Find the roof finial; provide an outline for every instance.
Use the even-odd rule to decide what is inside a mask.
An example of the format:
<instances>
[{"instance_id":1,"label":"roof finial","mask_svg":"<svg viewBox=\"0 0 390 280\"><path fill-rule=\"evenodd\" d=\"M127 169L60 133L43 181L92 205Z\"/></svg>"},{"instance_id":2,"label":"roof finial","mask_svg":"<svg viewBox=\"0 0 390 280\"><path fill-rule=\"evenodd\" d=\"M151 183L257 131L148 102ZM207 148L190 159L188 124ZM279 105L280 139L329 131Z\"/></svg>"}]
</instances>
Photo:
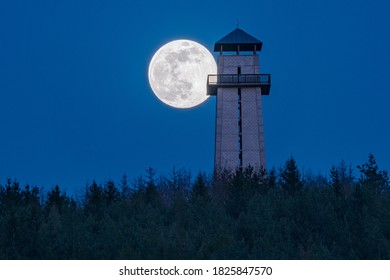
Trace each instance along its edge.
<instances>
[{"instance_id":1,"label":"roof finial","mask_svg":"<svg viewBox=\"0 0 390 280\"><path fill-rule=\"evenodd\" d=\"M239 27L239 20L237 18L237 30Z\"/></svg>"}]
</instances>

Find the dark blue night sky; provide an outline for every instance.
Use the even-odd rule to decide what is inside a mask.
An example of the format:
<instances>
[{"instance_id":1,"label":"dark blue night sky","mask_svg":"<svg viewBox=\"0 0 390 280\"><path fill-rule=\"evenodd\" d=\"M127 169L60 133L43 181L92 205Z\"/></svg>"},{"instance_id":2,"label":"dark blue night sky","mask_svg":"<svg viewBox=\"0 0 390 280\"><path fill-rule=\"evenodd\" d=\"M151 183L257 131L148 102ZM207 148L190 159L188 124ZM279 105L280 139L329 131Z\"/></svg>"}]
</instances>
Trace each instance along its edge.
<instances>
[{"instance_id":1,"label":"dark blue night sky","mask_svg":"<svg viewBox=\"0 0 390 280\"><path fill-rule=\"evenodd\" d=\"M171 1L89 1L79 0L57 1L13 1L1 1L0 10L0 178L1 185L8 178L49 188L56 184L68 191L84 188L86 183L96 179L99 183L111 178L118 181L125 172L131 178L144 174L145 168L152 167L164 175L174 167L190 169L194 174L200 170L211 172L213 167L214 146L215 100L211 98L201 106L188 110L174 109L163 104L152 93L147 80L148 64L155 51L163 44L175 39L189 39L197 41L211 50L215 42L236 28L237 18L241 28L264 43L260 58L261 73L272 73L271 95L263 98L264 120L267 162L269 167L279 167L289 156L294 156L299 166L316 174L327 175L332 164L337 164L343 159L353 167L365 161L370 152L374 153L381 168L390 170L390 91L390 30L390 1L341 1L337 0L321 1L306 0L296 1L279 0L273 1Z\"/></svg>"}]
</instances>

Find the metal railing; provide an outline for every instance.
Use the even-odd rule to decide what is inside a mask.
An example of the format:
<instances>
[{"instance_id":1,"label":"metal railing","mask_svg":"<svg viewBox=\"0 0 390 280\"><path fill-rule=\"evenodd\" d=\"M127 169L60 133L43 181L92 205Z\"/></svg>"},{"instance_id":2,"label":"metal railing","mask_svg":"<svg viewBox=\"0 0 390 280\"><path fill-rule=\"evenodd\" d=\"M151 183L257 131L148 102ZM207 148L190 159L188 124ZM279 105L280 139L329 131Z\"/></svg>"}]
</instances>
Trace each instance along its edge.
<instances>
[{"instance_id":1,"label":"metal railing","mask_svg":"<svg viewBox=\"0 0 390 280\"><path fill-rule=\"evenodd\" d=\"M270 84L270 74L221 74L217 75L215 74L211 74L213 75L208 75L208 79L207 81L208 85L215 85L222 86L225 84L235 84L239 83L248 84L266 84L266 83Z\"/></svg>"},{"instance_id":2,"label":"metal railing","mask_svg":"<svg viewBox=\"0 0 390 280\"><path fill-rule=\"evenodd\" d=\"M263 95L268 95L270 90L271 80L270 74L212 74L208 76L207 81L208 95L216 95L217 89L219 87L261 87Z\"/></svg>"}]
</instances>

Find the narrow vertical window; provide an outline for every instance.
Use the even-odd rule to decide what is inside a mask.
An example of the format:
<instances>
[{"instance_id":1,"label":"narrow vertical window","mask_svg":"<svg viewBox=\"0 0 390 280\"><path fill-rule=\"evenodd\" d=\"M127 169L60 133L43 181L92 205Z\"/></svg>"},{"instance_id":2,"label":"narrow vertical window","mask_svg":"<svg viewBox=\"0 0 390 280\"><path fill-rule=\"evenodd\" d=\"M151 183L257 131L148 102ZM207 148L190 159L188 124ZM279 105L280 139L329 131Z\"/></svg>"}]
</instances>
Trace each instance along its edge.
<instances>
[{"instance_id":1,"label":"narrow vertical window","mask_svg":"<svg viewBox=\"0 0 390 280\"><path fill-rule=\"evenodd\" d=\"M239 157L239 162L238 162L240 170L242 170L243 161L242 156L242 111L241 92L241 88L238 88L238 131L238 139ZM241 68L239 67L238 66L239 73Z\"/></svg>"}]
</instances>

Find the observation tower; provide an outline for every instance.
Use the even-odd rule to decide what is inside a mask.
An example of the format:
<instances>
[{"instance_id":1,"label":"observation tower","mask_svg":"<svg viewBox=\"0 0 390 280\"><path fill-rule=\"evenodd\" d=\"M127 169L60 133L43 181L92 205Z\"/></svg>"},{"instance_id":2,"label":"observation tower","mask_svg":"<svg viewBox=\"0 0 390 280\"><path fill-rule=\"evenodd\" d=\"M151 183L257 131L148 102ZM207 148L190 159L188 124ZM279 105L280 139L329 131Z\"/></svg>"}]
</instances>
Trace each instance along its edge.
<instances>
[{"instance_id":1,"label":"observation tower","mask_svg":"<svg viewBox=\"0 0 390 280\"><path fill-rule=\"evenodd\" d=\"M215 158L214 167L216 172L223 170L233 171L244 168L250 165L255 169L266 168L264 136L262 109L262 95L269 95L271 83L270 74L260 74L259 53L262 47L262 42L238 28L233 31L215 43L214 52L219 52L217 63L217 74L208 75L207 86L208 95L216 96Z\"/></svg>"}]
</instances>

